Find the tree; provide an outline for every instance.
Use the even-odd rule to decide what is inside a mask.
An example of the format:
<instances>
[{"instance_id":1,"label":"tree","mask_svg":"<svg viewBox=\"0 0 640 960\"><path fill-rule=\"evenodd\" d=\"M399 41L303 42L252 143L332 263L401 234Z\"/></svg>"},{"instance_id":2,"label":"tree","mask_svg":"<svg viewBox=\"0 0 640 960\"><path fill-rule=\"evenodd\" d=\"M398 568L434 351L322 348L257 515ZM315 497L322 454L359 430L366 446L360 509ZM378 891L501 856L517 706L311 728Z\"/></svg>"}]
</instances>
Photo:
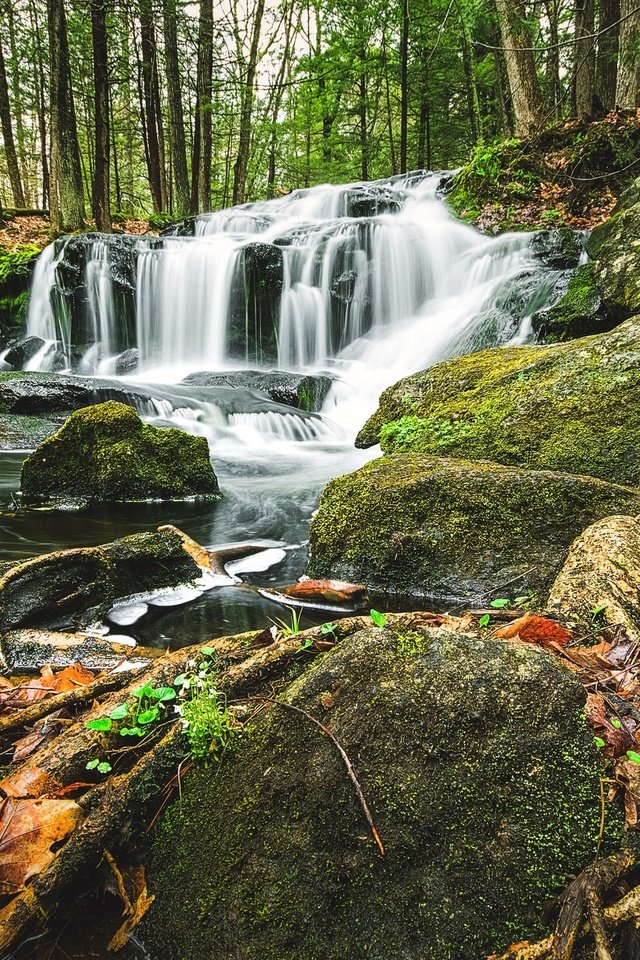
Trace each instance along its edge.
<instances>
[{"instance_id":1,"label":"tree","mask_svg":"<svg viewBox=\"0 0 640 960\"><path fill-rule=\"evenodd\" d=\"M0 115L6 160L13 196L15 207L25 207L25 202L12 125L11 108L4 56L0 41Z\"/></svg>"},{"instance_id":2,"label":"tree","mask_svg":"<svg viewBox=\"0 0 640 960\"><path fill-rule=\"evenodd\" d=\"M621 18L619 40L619 58L617 80L616 97L617 107L624 109L634 109L640 105L640 7L636 0L621 0L620 7Z\"/></svg>"},{"instance_id":3,"label":"tree","mask_svg":"<svg viewBox=\"0 0 640 960\"><path fill-rule=\"evenodd\" d=\"M175 198L175 207L178 213L186 213L190 208L190 193L186 151L182 93L178 55L176 0L163 0L164 33L170 140L174 179L176 191Z\"/></svg>"},{"instance_id":4,"label":"tree","mask_svg":"<svg viewBox=\"0 0 640 960\"><path fill-rule=\"evenodd\" d=\"M111 232L110 189L110 110L107 48L106 0L92 0L91 7L95 100L95 154L92 199L93 216L98 230L104 232Z\"/></svg>"},{"instance_id":5,"label":"tree","mask_svg":"<svg viewBox=\"0 0 640 960\"><path fill-rule=\"evenodd\" d=\"M496 3L514 113L516 136L528 137L539 131L544 119L544 105L533 53L531 36L521 0L496 0Z\"/></svg>"},{"instance_id":6,"label":"tree","mask_svg":"<svg viewBox=\"0 0 640 960\"><path fill-rule=\"evenodd\" d=\"M593 114L593 108L595 77L595 56L594 27L595 23L594 0L575 0L575 29L573 89L574 97L574 113L578 119L585 119Z\"/></svg>"},{"instance_id":7,"label":"tree","mask_svg":"<svg viewBox=\"0 0 640 960\"><path fill-rule=\"evenodd\" d=\"M211 200L212 128L213 33L213 0L200 0L197 63L197 87L194 141L192 161L192 187L191 208L193 213L210 210Z\"/></svg>"}]
</instances>

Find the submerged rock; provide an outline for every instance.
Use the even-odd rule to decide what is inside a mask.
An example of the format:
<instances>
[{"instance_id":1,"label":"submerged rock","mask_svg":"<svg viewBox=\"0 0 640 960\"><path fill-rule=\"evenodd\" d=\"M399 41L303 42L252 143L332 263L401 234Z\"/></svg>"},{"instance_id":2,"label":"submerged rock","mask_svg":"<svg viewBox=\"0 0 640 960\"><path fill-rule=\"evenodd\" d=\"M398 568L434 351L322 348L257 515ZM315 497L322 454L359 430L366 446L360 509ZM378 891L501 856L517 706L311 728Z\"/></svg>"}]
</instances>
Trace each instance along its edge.
<instances>
[{"instance_id":1,"label":"submerged rock","mask_svg":"<svg viewBox=\"0 0 640 960\"><path fill-rule=\"evenodd\" d=\"M43 442L23 464L21 482L22 497L25 503L60 502L109 502L160 499L174 500L195 497L216 498L220 496L216 477L209 458L209 448L205 438L190 435L174 428L162 429L145 425L133 408L113 401L77 410L56 433Z\"/></svg>"},{"instance_id":2,"label":"submerged rock","mask_svg":"<svg viewBox=\"0 0 640 960\"><path fill-rule=\"evenodd\" d=\"M525 644L475 639L438 629L403 631L368 629L343 641L289 688L285 699L325 723L344 746L355 768L387 854L382 858L373 842L341 758L330 741L305 718L275 706L261 713L235 754L226 757L216 771L194 767L182 779L181 799L165 811L148 844L146 871L149 893L156 897L136 933L149 952L173 960L319 960L479 960L537 932L541 905L595 856L599 826L602 765L591 733L581 717L585 700L582 685L546 653ZM616 811L607 811L605 848L621 829Z\"/></svg>"},{"instance_id":3,"label":"submerged rock","mask_svg":"<svg viewBox=\"0 0 640 960\"><path fill-rule=\"evenodd\" d=\"M476 601L514 582L518 593L542 590L552 582L574 537L596 519L617 512L640 515L640 494L635 490L580 476L507 467L486 461L473 462L411 454L397 454L370 462L354 473L331 481L325 489L311 526L310 557L307 572L311 577L351 580L383 595L418 596L441 600Z\"/></svg>"},{"instance_id":4,"label":"submerged rock","mask_svg":"<svg viewBox=\"0 0 640 960\"><path fill-rule=\"evenodd\" d=\"M587 251L595 262L595 278L607 308L622 320L640 311L640 180L637 180L622 196L612 216L603 224L593 230L587 244Z\"/></svg>"},{"instance_id":5,"label":"submerged rock","mask_svg":"<svg viewBox=\"0 0 640 960\"><path fill-rule=\"evenodd\" d=\"M532 319L533 328L540 338L547 342L564 341L611 330L621 321L606 308L595 281L594 263L590 262L577 267L570 276L563 294L552 306L537 312Z\"/></svg>"},{"instance_id":6,"label":"submerged rock","mask_svg":"<svg viewBox=\"0 0 640 960\"><path fill-rule=\"evenodd\" d=\"M361 430L355 443L362 448L381 442L384 452L407 451L462 457L472 460L487 458L502 463L583 474L630 485L640 484L640 317L628 321L608 333L559 345L495 348L449 360L397 382L381 395L379 408Z\"/></svg>"},{"instance_id":7,"label":"submerged rock","mask_svg":"<svg viewBox=\"0 0 640 960\"><path fill-rule=\"evenodd\" d=\"M548 609L560 611L565 618L572 618L580 622L586 632L608 625L622 626L631 640L640 641L640 520L635 516L609 516L588 527L572 544L564 566L552 586L548 601Z\"/></svg>"},{"instance_id":8,"label":"submerged rock","mask_svg":"<svg viewBox=\"0 0 640 960\"><path fill-rule=\"evenodd\" d=\"M103 618L116 600L133 595L180 585L197 578L201 570L183 547L180 535L170 530L132 535L101 546L65 550L47 554L14 564L7 563L0 565L0 630L13 630L24 627L44 627L56 629L94 623Z\"/></svg>"},{"instance_id":9,"label":"submerged rock","mask_svg":"<svg viewBox=\"0 0 640 960\"><path fill-rule=\"evenodd\" d=\"M228 387L239 389L259 390L264 393L274 402L309 412L316 412L320 410L332 385L334 379L331 375L317 374L297 374L279 371L242 370L219 373L205 371L189 374L181 383L187 385L193 385L211 387Z\"/></svg>"}]
</instances>

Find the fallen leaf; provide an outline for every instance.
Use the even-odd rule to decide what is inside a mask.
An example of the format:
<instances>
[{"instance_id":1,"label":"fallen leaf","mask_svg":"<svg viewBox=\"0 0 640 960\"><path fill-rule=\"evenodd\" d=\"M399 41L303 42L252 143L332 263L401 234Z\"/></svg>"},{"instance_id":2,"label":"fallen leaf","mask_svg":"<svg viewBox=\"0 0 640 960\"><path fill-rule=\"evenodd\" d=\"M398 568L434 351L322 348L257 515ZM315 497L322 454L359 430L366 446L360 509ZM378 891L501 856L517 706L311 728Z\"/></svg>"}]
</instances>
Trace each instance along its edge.
<instances>
[{"instance_id":1,"label":"fallen leaf","mask_svg":"<svg viewBox=\"0 0 640 960\"><path fill-rule=\"evenodd\" d=\"M60 719L60 710L38 721L28 733L15 742L12 763L20 763L24 761L46 743L58 736L65 724L64 720Z\"/></svg>"},{"instance_id":2,"label":"fallen leaf","mask_svg":"<svg viewBox=\"0 0 640 960\"><path fill-rule=\"evenodd\" d=\"M81 808L72 800L61 799L57 800L43 799L34 800L9 798L3 801L0 807L0 894L13 895L24 889L28 879L44 871L56 854L51 848L71 833L82 816Z\"/></svg>"},{"instance_id":3,"label":"fallen leaf","mask_svg":"<svg viewBox=\"0 0 640 960\"><path fill-rule=\"evenodd\" d=\"M534 614L527 613L503 627L494 633L495 637L501 639L519 639L523 642L535 644L545 647L563 646L576 639L574 634L555 620Z\"/></svg>"},{"instance_id":4,"label":"fallen leaf","mask_svg":"<svg viewBox=\"0 0 640 960\"><path fill-rule=\"evenodd\" d=\"M0 781L0 789L6 796L14 798L37 798L52 794L62 788L62 784L48 772L35 767L22 768L19 772Z\"/></svg>"},{"instance_id":5,"label":"fallen leaf","mask_svg":"<svg viewBox=\"0 0 640 960\"><path fill-rule=\"evenodd\" d=\"M132 931L146 912L156 896L148 896L144 866L126 866L121 871L112 855L106 850L105 857L111 869L111 877L106 888L122 900L124 909L123 913L126 918L111 940L108 946L108 951L116 951L122 949L127 942Z\"/></svg>"},{"instance_id":6,"label":"fallen leaf","mask_svg":"<svg viewBox=\"0 0 640 960\"><path fill-rule=\"evenodd\" d=\"M57 693L70 691L87 684L94 679L94 674L80 664L73 664L55 675L50 666L46 665L41 668L41 674L39 678L29 679L15 685L0 690L0 711L21 709L25 706Z\"/></svg>"}]
</instances>

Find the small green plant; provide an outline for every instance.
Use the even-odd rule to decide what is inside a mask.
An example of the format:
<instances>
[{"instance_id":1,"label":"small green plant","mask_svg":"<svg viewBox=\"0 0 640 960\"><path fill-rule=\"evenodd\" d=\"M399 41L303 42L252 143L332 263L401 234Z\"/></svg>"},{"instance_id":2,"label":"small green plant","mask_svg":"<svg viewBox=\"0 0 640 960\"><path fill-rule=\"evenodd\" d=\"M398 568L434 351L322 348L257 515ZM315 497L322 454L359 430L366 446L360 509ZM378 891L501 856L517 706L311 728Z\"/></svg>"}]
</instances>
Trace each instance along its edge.
<instances>
[{"instance_id":1,"label":"small green plant","mask_svg":"<svg viewBox=\"0 0 640 960\"><path fill-rule=\"evenodd\" d=\"M485 614L480 617L479 622L479 627L484 628L489 626L491 618L489 614Z\"/></svg>"},{"instance_id":2,"label":"small green plant","mask_svg":"<svg viewBox=\"0 0 640 960\"><path fill-rule=\"evenodd\" d=\"M331 637L335 641L337 638L335 631L336 629L336 624L332 622L328 622L321 625L321 631L322 635L326 637Z\"/></svg>"},{"instance_id":3,"label":"small green plant","mask_svg":"<svg viewBox=\"0 0 640 960\"><path fill-rule=\"evenodd\" d=\"M383 614L371 608L370 613L370 617L372 622L376 627L380 628L384 628L386 624L386 616Z\"/></svg>"},{"instance_id":4,"label":"small green plant","mask_svg":"<svg viewBox=\"0 0 640 960\"><path fill-rule=\"evenodd\" d=\"M106 774L112 770L111 765L106 761L102 761L98 758L95 758L87 762L86 767L87 770L92 770L96 769L100 773Z\"/></svg>"},{"instance_id":5,"label":"small green plant","mask_svg":"<svg viewBox=\"0 0 640 960\"><path fill-rule=\"evenodd\" d=\"M603 614L607 607L607 604L601 604L594 606L591 610L591 616L593 621L598 621L596 620L601 619Z\"/></svg>"},{"instance_id":6,"label":"small green plant","mask_svg":"<svg viewBox=\"0 0 640 960\"><path fill-rule=\"evenodd\" d=\"M294 636L300 633L301 625L301 612L292 607L287 607L290 613L290 621L289 623L279 618L272 619L271 622L276 625L284 637L289 637Z\"/></svg>"},{"instance_id":7,"label":"small green plant","mask_svg":"<svg viewBox=\"0 0 640 960\"><path fill-rule=\"evenodd\" d=\"M425 647L425 641L424 636L417 631L407 630L396 634L396 649L399 654L403 656L411 656L424 653Z\"/></svg>"},{"instance_id":8,"label":"small green plant","mask_svg":"<svg viewBox=\"0 0 640 960\"><path fill-rule=\"evenodd\" d=\"M626 755L630 761L636 764L640 764L640 755L637 751L629 750Z\"/></svg>"},{"instance_id":9,"label":"small green plant","mask_svg":"<svg viewBox=\"0 0 640 960\"><path fill-rule=\"evenodd\" d=\"M179 688L181 701L175 708L180 716L190 748L190 754L193 759L207 762L212 759L220 760L238 731L238 725L227 705L226 696L217 688L217 672L212 648L204 647L201 651L206 657L198 663L193 662L191 670L177 677L173 683Z\"/></svg>"},{"instance_id":10,"label":"small green plant","mask_svg":"<svg viewBox=\"0 0 640 960\"><path fill-rule=\"evenodd\" d=\"M505 609L511 607L511 600L507 598L498 598L491 601L489 605L494 608L499 609Z\"/></svg>"}]
</instances>

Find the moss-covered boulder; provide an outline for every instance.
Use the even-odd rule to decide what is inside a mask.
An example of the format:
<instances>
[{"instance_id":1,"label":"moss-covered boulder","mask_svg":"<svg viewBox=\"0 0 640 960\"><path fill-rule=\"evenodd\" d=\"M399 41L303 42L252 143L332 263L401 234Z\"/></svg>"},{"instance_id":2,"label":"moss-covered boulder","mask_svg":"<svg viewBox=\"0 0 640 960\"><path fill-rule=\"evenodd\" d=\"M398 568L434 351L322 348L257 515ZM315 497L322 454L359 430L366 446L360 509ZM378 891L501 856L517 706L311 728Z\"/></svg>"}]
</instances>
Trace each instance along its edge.
<instances>
[{"instance_id":1,"label":"moss-covered boulder","mask_svg":"<svg viewBox=\"0 0 640 960\"><path fill-rule=\"evenodd\" d=\"M218 770L193 768L182 780L182 797L166 811L150 839L146 866L149 891L156 899L136 932L150 953L172 960L364 960L477 960L537 932L540 907L595 855L599 825L601 764L591 734L583 720L584 693L580 683L547 654L522 644L476 639L435 629L406 632L366 629L343 642L291 686L285 698L327 724L346 749L359 778L387 853L379 856L338 752L307 719L275 706L261 715L235 755L227 756ZM605 847L618 832L619 818L608 809Z\"/></svg>"},{"instance_id":2,"label":"moss-covered boulder","mask_svg":"<svg viewBox=\"0 0 640 960\"><path fill-rule=\"evenodd\" d=\"M620 322L607 308L604 303L595 279L593 261L577 266L570 275L563 294L552 306L537 312L531 320L537 336L547 342L565 341L610 330Z\"/></svg>"},{"instance_id":3,"label":"moss-covered boulder","mask_svg":"<svg viewBox=\"0 0 640 960\"><path fill-rule=\"evenodd\" d=\"M475 602L510 583L516 583L518 592L540 591L551 584L574 537L593 521L616 512L640 515L640 494L634 490L585 477L506 467L487 461L472 462L414 454L397 454L373 461L352 474L331 481L322 494L318 511L312 521L308 573L315 578L335 578L363 584L377 594Z\"/></svg>"},{"instance_id":4,"label":"moss-covered boulder","mask_svg":"<svg viewBox=\"0 0 640 960\"><path fill-rule=\"evenodd\" d=\"M28 308L30 284L35 262L40 251L37 246L29 243L16 245L10 248L0 248L0 350L13 337L23 330L26 323Z\"/></svg>"},{"instance_id":5,"label":"moss-covered boulder","mask_svg":"<svg viewBox=\"0 0 640 960\"><path fill-rule=\"evenodd\" d=\"M0 564L0 631L13 630L24 627L62 628L90 624L103 618L115 601L135 594L146 593L180 585L200 576L200 570L183 546L183 538L171 529L157 532L136 534L99 546L58 551L15 563Z\"/></svg>"},{"instance_id":6,"label":"moss-covered boulder","mask_svg":"<svg viewBox=\"0 0 640 960\"><path fill-rule=\"evenodd\" d=\"M384 452L411 451L476 459L486 458L502 463L583 474L634 486L640 484L640 318L634 318L607 333L558 345L496 348L449 360L398 382L381 395L379 408L360 431L356 443L363 448L381 442Z\"/></svg>"},{"instance_id":7,"label":"moss-covered boulder","mask_svg":"<svg viewBox=\"0 0 640 960\"><path fill-rule=\"evenodd\" d=\"M192 436L177 429L162 429L143 424L135 410L124 404L111 401L75 411L57 432L43 442L22 465L21 490L24 502L78 502L95 501L108 502L156 499L181 499L195 497L216 498L220 496L217 480L209 458L209 448L205 438Z\"/></svg>"},{"instance_id":8,"label":"moss-covered boulder","mask_svg":"<svg viewBox=\"0 0 640 960\"><path fill-rule=\"evenodd\" d=\"M618 317L625 318L640 312L640 180L623 194L612 216L602 225L594 229L586 247L595 264L595 277L605 305Z\"/></svg>"}]
</instances>

